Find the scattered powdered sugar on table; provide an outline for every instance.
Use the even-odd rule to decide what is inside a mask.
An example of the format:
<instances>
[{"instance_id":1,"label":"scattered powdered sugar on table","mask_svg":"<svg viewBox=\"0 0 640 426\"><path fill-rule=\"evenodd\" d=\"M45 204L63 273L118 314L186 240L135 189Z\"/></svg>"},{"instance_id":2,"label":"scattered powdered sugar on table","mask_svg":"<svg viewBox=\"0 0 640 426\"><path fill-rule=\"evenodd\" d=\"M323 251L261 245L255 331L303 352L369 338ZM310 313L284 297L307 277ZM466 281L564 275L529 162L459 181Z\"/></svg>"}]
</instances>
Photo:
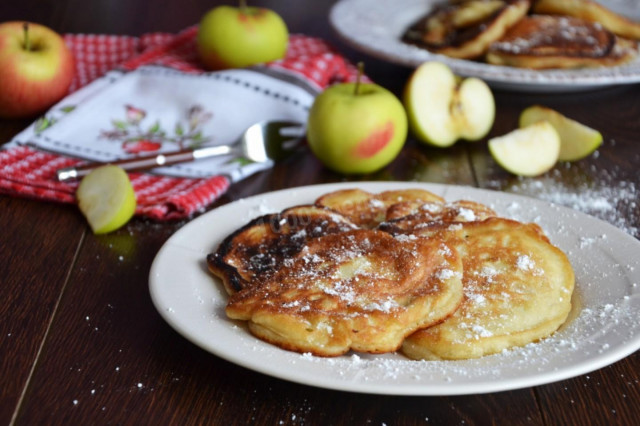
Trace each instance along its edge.
<instances>
[{"instance_id":1,"label":"scattered powdered sugar on table","mask_svg":"<svg viewBox=\"0 0 640 426\"><path fill-rule=\"evenodd\" d=\"M618 178L616 170L597 170L593 168L588 171L578 170L578 166L567 165L567 169L556 169L547 176L534 179L522 178L506 188L496 188L509 192L529 196L560 205L588 214L610 223L636 238L640 238L640 189L638 184L632 181ZM488 186L493 189L501 184L497 182L489 182ZM564 176L572 173L577 176Z\"/></svg>"}]
</instances>

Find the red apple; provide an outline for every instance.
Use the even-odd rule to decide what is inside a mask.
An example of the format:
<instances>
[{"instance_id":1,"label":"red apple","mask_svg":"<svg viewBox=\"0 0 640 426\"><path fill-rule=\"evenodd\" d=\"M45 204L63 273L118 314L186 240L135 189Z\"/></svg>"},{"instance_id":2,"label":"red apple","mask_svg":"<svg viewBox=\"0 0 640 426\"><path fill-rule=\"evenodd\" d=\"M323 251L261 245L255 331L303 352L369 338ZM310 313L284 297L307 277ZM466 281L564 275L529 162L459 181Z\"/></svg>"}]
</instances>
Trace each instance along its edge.
<instances>
[{"instance_id":1,"label":"red apple","mask_svg":"<svg viewBox=\"0 0 640 426\"><path fill-rule=\"evenodd\" d=\"M46 109L62 98L67 92L74 75L74 60L62 37L52 30L44 26L32 23L18 22L5 22L0 25L0 117L11 118L32 116Z\"/></svg>"}]
</instances>

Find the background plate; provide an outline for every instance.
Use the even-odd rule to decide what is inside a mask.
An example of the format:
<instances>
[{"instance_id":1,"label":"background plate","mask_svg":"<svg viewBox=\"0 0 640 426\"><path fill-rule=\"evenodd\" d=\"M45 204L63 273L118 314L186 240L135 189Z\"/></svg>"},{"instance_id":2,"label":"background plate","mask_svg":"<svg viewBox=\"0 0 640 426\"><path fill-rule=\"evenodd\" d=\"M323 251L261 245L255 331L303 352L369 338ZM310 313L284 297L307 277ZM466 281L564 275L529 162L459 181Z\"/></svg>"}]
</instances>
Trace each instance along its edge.
<instances>
[{"instance_id":1,"label":"background plate","mask_svg":"<svg viewBox=\"0 0 640 426\"><path fill-rule=\"evenodd\" d=\"M640 242L611 225L576 211L521 196L466 187L402 182L373 182L319 185L282 190L239 200L216 209L190 222L173 235L159 251L150 270L150 293L155 306L166 321L186 338L215 355L252 370L295 382L331 389L379 394L416 395L445 395L481 393L521 388L553 382L586 373L610 364L637 350L640 346ZM205 256L215 250L224 237L254 217L295 205L313 202L320 195L330 191L356 186L372 192L412 187L429 190L450 200L469 199L489 204L501 215L524 221L536 222L543 227L554 244L567 253L576 273L575 309L567 323L551 337L538 343L473 360L461 361L412 361L398 354L375 355L349 354L335 358L322 358L285 351L250 336L244 324L227 319L224 312L227 296L221 283L207 271Z\"/></svg>"},{"instance_id":2,"label":"background plate","mask_svg":"<svg viewBox=\"0 0 640 426\"><path fill-rule=\"evenodd\" d=\"M574 91L590 89L619 84L628 84L640 82L640 58L625 66L576 70L548 70L540 71L492 65L433 54L423 49L403 43L400 39L406 28L426 13L438 0L342 0L333 6L329 18L334 28L343 39L355 48L372 56L394 63L411 67L415 67L426 61L437 60L446 63L459 75L480 77L494 87L520 91ZM634 0L611 0L599 2L631 19L640 19L640 3Z\"/></svg>"}]
</instances>

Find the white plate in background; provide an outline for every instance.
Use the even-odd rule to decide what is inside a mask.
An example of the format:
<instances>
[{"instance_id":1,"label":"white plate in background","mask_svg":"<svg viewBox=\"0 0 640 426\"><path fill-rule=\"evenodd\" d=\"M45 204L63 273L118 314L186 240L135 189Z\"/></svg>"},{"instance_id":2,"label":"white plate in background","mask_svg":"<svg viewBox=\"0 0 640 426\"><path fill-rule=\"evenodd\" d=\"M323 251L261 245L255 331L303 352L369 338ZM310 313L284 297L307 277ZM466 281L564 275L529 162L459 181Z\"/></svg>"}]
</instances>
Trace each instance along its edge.
<instances>
[{"instance_id":1,"label":"white plate in background","mask_svg":"<svg viewBox=\"0 0 640 426\"><path fill-rule=\"evenodd\" d=\"M415 67L424 62L436 60L448 64L455 73L465 76L474 76L484 79L493 87L519 91L553 92L558 91L575 91L622 84L630 84L640 82L640 57L624 66L571 70L547 70L541 71L493 65L434 54L424 49L402 42L401 37L407 28L430 10L432 6L443 0L341 0L333 6L330 12L329 19L333 27L344 40L355 48L374 57L405 66ZM640 2L628 0L610 0L600 2L627 17L640 19Z\"/></svg>"}]
</instances>

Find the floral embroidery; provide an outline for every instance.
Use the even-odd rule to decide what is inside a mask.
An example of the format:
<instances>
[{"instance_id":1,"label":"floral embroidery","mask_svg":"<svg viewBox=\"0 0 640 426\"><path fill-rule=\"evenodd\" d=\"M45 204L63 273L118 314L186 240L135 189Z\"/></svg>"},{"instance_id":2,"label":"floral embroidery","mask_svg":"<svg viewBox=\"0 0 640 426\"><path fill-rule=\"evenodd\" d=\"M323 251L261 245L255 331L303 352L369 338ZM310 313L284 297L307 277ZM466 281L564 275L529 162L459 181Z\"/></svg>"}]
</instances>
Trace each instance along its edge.
<instances>
[{"instance_id":1,"label":"floral embroidery","mask_svg":"<svg viewBox=\"0 0 640 426\"><path fill-rule=\"evenodd\" d=\"M75 109L75 105L70 105L61 107L56 110L51 111L45 115L37 119L35 123L34 122L35 133L39 134L46 130L55 124L60 119L65 115L71 112Z\"/></svg>"},{"instance_id":2,"label":"floral embroidery","mask_svg":"<svg viewBox=\"0 0 640 426\"><path fill-rule=\"evenodd\" d=\"M174 144L180 149L195 148L211 140L211 138L202 134L201 126L213 117L212 113L204 110L201 105L193 105L187 112L185 120L176 122L172 133L167 132L157 120L150 125L146 124L147 111L131 105L125 105L125 113L124 120L112 119L113 128L109 130L103 130L100 136L109 140L119 141L124 151L128 153L136 153L157 151L166 143Z\"/></svg>"}]
</instances>

